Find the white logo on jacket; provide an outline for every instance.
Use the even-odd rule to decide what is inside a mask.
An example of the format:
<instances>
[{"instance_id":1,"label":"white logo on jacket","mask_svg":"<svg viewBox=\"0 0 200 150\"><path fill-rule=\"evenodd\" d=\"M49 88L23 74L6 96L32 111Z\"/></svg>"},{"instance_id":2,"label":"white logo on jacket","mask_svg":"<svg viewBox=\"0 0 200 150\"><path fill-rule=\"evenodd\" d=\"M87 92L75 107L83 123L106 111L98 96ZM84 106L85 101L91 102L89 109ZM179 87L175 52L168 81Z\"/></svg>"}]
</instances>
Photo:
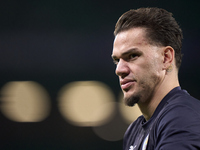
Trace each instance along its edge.
<instances>
[{"instance_id":1,"label":"white logo on jacket","mask_svg":"<svg viewBox=\"0 0 200 150\"><path fill-rule=\"evenodd\" d=\"M148 134L145 139L142 145L142 150L146 150L148 141L149 139L149 134ZM131 145L129 149L130 150L134 150L137 146L138 145L133 146Z\"/></svg>"},{"instance_id":2,"label":"white logo on jacket","mask_svg":"<svg viewBox=\"0 0 200 150\"><path fill-rule=\"evenodd\" d=\"M130 146L129 150L134 150L136 148L136 144L133 148L133 146Z\"/></svg>"}]
</instances>

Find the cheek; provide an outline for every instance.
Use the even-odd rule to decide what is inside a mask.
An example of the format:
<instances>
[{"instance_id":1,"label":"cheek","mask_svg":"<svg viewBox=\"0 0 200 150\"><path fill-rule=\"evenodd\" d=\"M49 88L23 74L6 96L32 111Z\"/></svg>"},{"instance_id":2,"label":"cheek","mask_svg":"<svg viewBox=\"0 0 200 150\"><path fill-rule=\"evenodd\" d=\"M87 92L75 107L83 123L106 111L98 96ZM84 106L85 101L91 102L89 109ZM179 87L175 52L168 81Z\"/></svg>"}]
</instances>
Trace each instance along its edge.
<instances>
[{"instance_id":1,"label":"cheek","mask_svg":"<svg viewBox=\"0 0 200 150\"><path fill-rule=\"evenodd\" d=\"M154 56L151 56L153 57L149 58L149 60L147 64L147 69L152 71L152 73L159 74L159 73L162 69L161 64L162 66L162 62L158 57Z\"/></svg>"},{"instance_id":2,"label":"cheek","mask_svg":"<svg viewBox=\"0 0 200 150\"><path fill-rule=\"evenodd\" d=\"M139 77L141 85L142 84L146 84L151 82L151 84L154 84L156 81L157 83L160 77L159 64L158 64L153 60L151 61L146 61L146 63L143 63L136 71L136 77Z\"/></svg>"},{"instance_id":3,"label":"cheek","mask_svg":"<svg viewBox=\"0 0 200 150\"><path fill-rule=\"evenodd\" d=\"M136 79L136 80L138 79L143 80L141 79L146 80L148 80L148 78L157 78L159 75L161 71L161 62L157 61L159 60L154 57L150 56L146 57L142 59L133 65L134 64L130 65L130 69L133 74L133 75Z\"/></svg>"}]
</instances>

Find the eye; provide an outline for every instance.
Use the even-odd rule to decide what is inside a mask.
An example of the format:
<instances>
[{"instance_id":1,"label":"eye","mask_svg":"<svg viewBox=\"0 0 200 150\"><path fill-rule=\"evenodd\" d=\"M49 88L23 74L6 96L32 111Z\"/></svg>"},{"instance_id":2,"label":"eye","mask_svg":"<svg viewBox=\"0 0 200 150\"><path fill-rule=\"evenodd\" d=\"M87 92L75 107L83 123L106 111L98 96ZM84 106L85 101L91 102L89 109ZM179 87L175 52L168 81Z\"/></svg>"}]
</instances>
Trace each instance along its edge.
<instances>
[{"instance_id":1,"label":"eye","mask_svg":"<svg viewBox=\"0 0 200 150\"><path fill-rule=\"evenodd\" d=\"M113 63L117 65L119 61L119 59L113 59Z\"/></svg>"},{"instance_id":2,"label":"eye","mask_svg":"<svg viewBox=\"0 0 200 150\"><path fill-rule=\"evenodd\" d=\"M138 54L132 54L129 56L129 60L130 58L131 60L137 58L138 56Z\"/></svg>"}]
</instances>

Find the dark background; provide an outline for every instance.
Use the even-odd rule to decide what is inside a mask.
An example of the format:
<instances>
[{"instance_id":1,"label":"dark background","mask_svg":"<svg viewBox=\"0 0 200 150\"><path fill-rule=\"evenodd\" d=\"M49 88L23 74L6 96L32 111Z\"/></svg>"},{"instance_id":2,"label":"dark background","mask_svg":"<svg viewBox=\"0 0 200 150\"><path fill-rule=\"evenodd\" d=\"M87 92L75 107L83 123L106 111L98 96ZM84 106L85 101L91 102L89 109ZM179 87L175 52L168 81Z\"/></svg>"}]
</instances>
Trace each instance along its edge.
<instances>
[{"instance_id":1,"label":"dark background","mask_svg":"<svg viewBox=\"0 0 200 150\"><path fill-rule=\"evenodd\" d=\"M58 110L56 98L61 87L70 82L75 81L97 80L107 84L112 90L117 97L120 90L117 77L114 73L115 66L113 65L111 57L112 47L114 37L113 32L115 24L121 14L133 8L134 9L141 7L161 7L173 13L183 30L184 35L183 48L184 57L179 76L181 85L185 89L196 98L200 99L199 85L200 79L199 62L200 36L200 2L196 0L125 0L121 1L117 0L75 0L71 1L67 0L20 0L4 0L0 2L0 87L11 81L25 81L29 80L39 82L47 91L51 98L52 105L50 114L44 121L35 123L23 123L15 122L10 120L0 113L0 148L7 150L76 150L80 149L87 150L122 150L122 140L116 141L107 141L102 139L95 134L91 127L79 127L71 125L63 119Z\"/></svg>"}]
</instances>

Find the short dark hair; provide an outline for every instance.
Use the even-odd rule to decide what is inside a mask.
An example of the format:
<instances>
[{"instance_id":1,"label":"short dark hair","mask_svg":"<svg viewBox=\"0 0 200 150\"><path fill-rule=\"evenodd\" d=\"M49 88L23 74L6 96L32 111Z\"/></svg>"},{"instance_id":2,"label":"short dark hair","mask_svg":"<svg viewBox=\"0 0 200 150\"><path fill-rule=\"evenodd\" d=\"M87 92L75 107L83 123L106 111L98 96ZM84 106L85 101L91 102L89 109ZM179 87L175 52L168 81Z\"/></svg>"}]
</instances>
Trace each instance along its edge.
<instances>
[{"instance_id":1,"label":"short dark hair","mask_svg":"<svg viewBox=\"0 0 200 150\"><path fill-rule=\"evenodd\" d=\"M156 8L152 7L154 8L140 8L135 10L133 9L124 13L119 19L116 24L114 34L115 36L119 33L126 30L137 27L142 27L146 29L146 35L150 43L153 44L164 46L171 46L175 51L175 53L176 65L179 70L181 64L182 58L182 53L181 53L183 34L182 36L182 31L175 19L173 18L172 13L169 12L161 8Z\"/></svg>"}]
</instances>

